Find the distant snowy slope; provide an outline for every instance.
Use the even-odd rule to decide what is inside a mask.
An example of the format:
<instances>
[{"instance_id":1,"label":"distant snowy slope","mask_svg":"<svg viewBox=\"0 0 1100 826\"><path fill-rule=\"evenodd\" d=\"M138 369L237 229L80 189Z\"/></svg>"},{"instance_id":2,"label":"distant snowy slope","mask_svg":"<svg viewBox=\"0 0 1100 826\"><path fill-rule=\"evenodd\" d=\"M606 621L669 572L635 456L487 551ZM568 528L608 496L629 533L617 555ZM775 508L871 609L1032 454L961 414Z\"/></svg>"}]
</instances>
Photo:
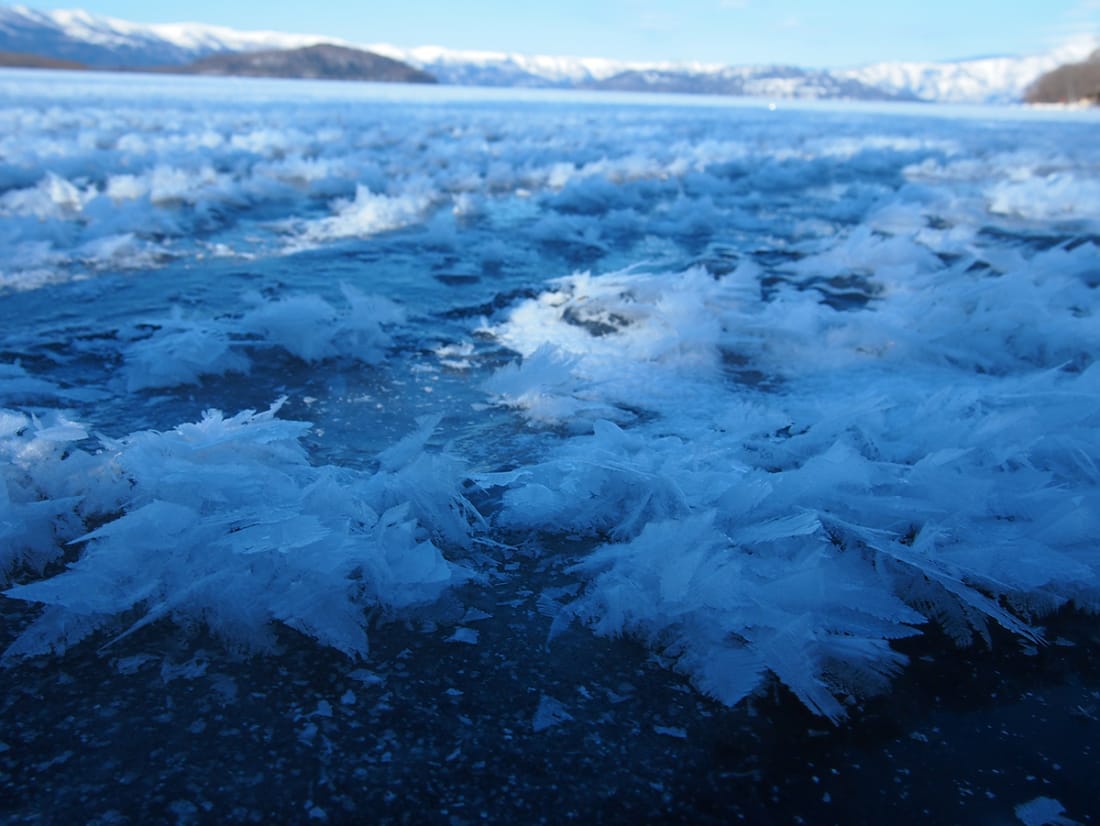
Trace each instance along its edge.
<instances>
[{"instance_id":1,"label":"distant snowy slope","mask_svg":"<svg viewBox=\"0 0 1100 826\"><path fill-rule=\"evenodd\" d=\"M668 70L626 71L592 84L596 88L607 90L748 96L787 99L913 100L915 96L905 91L888 91L852 78L841 77L824 70L808 70L787 66L762 66L758 67L732 67L708 71Z\"/></svg>"},{"instance_id":2,"label":"distant snowy slope","mask_svg":"<svg viewBox=\"0 0 1100 826\"><path fill-rule=\"evenodd\" d=\"M605 59L523 55L513 53L456 51L433 46L405 49L386 44L370 44L369 50L427 71L444 83L460 85L583 88L628 91L760 96L783 98L913 99L906 91L883 90L857 79L821 70L809 70L784 66L755 66L733 67L720 64L696 62L631 62Z\"/></svg>"},{"instance_id":3,"label":"distant snowy slope","mask_svg":"<svg viewBox=\"0 0 1100 826\"><path fill-rule=\"evenodd\" d=\"M1083 60L1100 46L1100 37L1086 37L1074 41L1061 48L1042 55L1023 57L994 57L953 62L885 62L851 70L833 72L840 77L845 77L895 93L909 93L928 101L964 103L1006 103L1022 101L1026 88L1043 74L1062 65Z\"/></svg>"},{"instance_id":4,"label":"distant snowy slope","mask_svg":"<svg viewBox=\"0 0 1100 826\"><path fill-rule=\"evenodd\" d=\"M700 73L719 72L725 68L720 64L622 61L600 58L566 57L502 52L457 50L434 46L403 48L388 44L371 44L364 47L371 51L409 64L429 72L445 83L497 86L571 87L592 84L629 71L687 71Z\"/></svg>"},{"instance_id":5,"label":"distant snowy slope","mask_svg":"<svg viewBox=\"0 0 1100 826\"><path fill-rule=\"evenodd\" d=\"M364 48L427 71L444 83L488 86L581 87L636 91L750 95L784 98L916 99L934 102L971 103L1006 103L1022 101L1024 90L1042 74L1063 64L1082 60L1100 45L1100 38L1084 38L1040 56L1001 57L949 62L888 62L847 70L818 70L777 66L736 66L708 63L632 62L603 59L522 55L513 53L460 51L431 46L407 49L387 44L370 44Z\"/></svg>"},{"instance_id":6,"label":"distant snowy slope","mask_svg":"<svg viewBox=\"0 0 1100 826\"><path fill-rule=\"evenodd\" d=\"M411 65L431 73L444 83L496 86L570 87L599 81L627 71L655 70L703 72L723 70L721 65L697 63L628 62L597 58L557 57L501 52L455 50L437 46L403 48L384 43L360 44L321 35L279 33L270 31L244 31L198 23L142 24L76 11L39 12L23 6L0 6L0 50L41 55L79 61L95 67L134 67L181 64L215 53L299 48L325 43L361 48Z\"/></svg>"},{"instance_id":7,"label":"distant snowy slope","mask_svg":"<svg viewBox=\"0 0 1100 826\"><path fill-rule=\"evenodd\" d=\"M21 6L0 6L0 48L6 51L33 54L78 61L94 67L141 67L182 64L212 53L295 48L333 41L330 37L262 31L245 32L223 27L194 23L158 24L141 24L75 10L40 12Z\"/></svg>"},{"instance_id":8,"label":"distant snowy slope","mask_svg":"<svg viewBox=\"0 0 1100 826\"><path fill-rule=\"evenodd\" d=\"M239 30L197 23L142 24L76 11L38 12L22 6L0 6L0 50L80 62L95 68L138 68L184 64L216 53L296 49L323 43L365 49L427 72L445 84L483 86L562 88L604 88L637 91L755 95L780 98L914 99L963 103L1000 103L1021 101L1026 88L1042 74L1064 64L1082 60L1100 45L1100 38L1088 37L1041 56L1002 57L950 62L891 62L844 70L816 70L787 67L741 67L709 63L631 62L606 59L455 50L437 46L405 48L383 43L364 44L318 35Z\"/></svg>"}]
</instances>

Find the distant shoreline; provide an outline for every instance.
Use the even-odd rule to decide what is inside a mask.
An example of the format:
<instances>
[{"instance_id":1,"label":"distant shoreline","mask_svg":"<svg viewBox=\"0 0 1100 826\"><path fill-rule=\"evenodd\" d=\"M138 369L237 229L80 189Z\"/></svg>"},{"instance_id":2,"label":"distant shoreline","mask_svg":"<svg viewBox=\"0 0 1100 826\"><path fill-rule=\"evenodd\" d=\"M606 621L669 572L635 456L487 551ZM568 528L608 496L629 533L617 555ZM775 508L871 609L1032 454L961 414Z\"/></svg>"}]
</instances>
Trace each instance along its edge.
<instances>
[{"instance_id":1,"label":"distant shoreline","mask_svg":"<svg viewBox=\"0 0 1100 826\"><path fill-rule=\"evenodd\" d=\"M454 89L474 89L499 93L516 92L575 93L644 98L648 96L678 98L685 100L770 101L782 108L837 104L899 107L925 110L940 109L957 112L971 109L977 112L994 109L1041 113L1092 113L1100 111L1100 105L1084 100L1076 102L1032 102L1021 100L1005 103L983 103L940 101L919 99L903 100L868 100L856 98L778 98L766 95L670 91L608 89L590 86L568 88L507 86L442 82L432 84L414 83L405 85ZM98 67L67 61L55 61L28 56L32 60L22 63L4 62L5 53L0 53L0 71L11 70L85 72L98 75L144 75L158 77L220 78L242 80L279 80L325 82L337 82L345 84L402 85L402 81L392 81L326 77L227 74L181 71L173 67Z\"/></svg>"},{"instance_id":2,"label":"distant shoreline","mask_svg":"<svg viewBox=\"0 0 1100 826\"><path fill-rule=\"evenodd\" d=\"M371 52L323 44L299 49L242 53L215 54L184 65L135 66L94 66L80 62L53 58L37 54L14 52L0 52L0 68L47 69L74 71L187 75L193 76L244 77L362 82L399 82L435 84L439 81L433 76L407 64Z\"/></svg>"}]
</instances>

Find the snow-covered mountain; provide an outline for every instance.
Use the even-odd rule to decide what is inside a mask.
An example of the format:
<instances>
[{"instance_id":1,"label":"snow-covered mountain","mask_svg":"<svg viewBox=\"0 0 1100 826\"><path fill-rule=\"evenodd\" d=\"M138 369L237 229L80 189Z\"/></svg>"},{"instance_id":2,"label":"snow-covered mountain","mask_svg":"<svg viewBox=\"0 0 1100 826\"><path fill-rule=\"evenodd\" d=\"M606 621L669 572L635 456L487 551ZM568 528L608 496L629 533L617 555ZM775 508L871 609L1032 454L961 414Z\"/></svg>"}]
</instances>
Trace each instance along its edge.
<instances>
[{"instance_id":1,"label":"snow-covered mountain","mask_svg":"<svg viewBox=\"0 0 1100 826\"><path fill-rule=\"evenodd\" d=\"M23 6L0 6L0 50L48 56L59 59L74 60L96 68L135 68L184 64L213 53L298 48L333 41L330 37L262 31L240 31L228 28L195 23L161 24L140 24L77 10L36 11Z\"/></svg>"},{"instance_id":2,"label":"snow-covered mountain","mask_svg":"<svg viewBox=\"0 0 1100 826\"><path fill-rule=\"evenodd\" d=\"M521 55L514 53L456 51L433 46L405 49L386 44L372 44L364 48L429 72L442 83L489 86L582 88L621 91L638 91L801 98L912 99L905 91L879 89L860 80L821 70L809 70L787 66L732 66L699 62L634 62L603 59Z\"/></svg>"},{"instance_id":3,"label":"snow-covered mountain","mask_svg":"<svg viewBox=\"0 0 1100 826\"><path fill-rule=\"evenodd\" d=\"M1100 46L1100 38L1086 35L1046 54L1023 57L992 57L952 62L886 62L833 74L886 90L911 93L922 100L964 103L1007 103L1021 101L1025 91L1039 76L1060 66L1084 60Z\"/></svg>"},{"instance_id":4,"label":"snow-covered mountain","mask_svg":"<svg viewBox=\"0 0 1100 826\"><path fill-rule=\"evenodd\" d=\"M851 78L845 78L823 70L810 70L787 66L767 66L763 67L733 67L703 72L684 70L664 70L626 71L592 84L593 88L608 90L746 96L788 99L915 100L913 96L904 91L887 91Z\"/></svg>"},{"instance_id":5,"label":"snow-covered mountain","mask_svg":"<svg viewBox=\"0 0 1100 826\"><path fill-rule=\"evenodd\" d=\"M415 48L403 48L382 42L363 47L372 51L428 71L444 83L470 83L474 85L562 87L591 86L625 72L667 72L672 71L705 74L723 71L723 64L619 61L609 59L532 55L505 52L453 50L437 46L423 46Z\"/></svg>"},{"instance_id":6,"label":"snow-covered mountain","mask_svg":"<svg viewBox=\"0 0 1100 826\"><path fill-rule=\"evenodd\" d=\"M142 24L76 11L38 12L24 6L0 6L0 51L27 53L80 62L95 68L137 68L183 64L217 53L301 48L326 43L365 49L426 71L443 83L468 85L606 89L764 95L769 97L896 99L979 103L1020 101L1026 88L1043 73L1065 63L1080 60L1100 46L1100 37L1083 38L1048 54L1023 57L1002 57L939 63L891 62L844 70L810 70L791 67L741 67L704 63L630 62L607 59L525 55L516 53L453 50L436 46L404 48L382 43L362 44L320 35L238 30L196 23Z\"/></svg>"}]
</instances>

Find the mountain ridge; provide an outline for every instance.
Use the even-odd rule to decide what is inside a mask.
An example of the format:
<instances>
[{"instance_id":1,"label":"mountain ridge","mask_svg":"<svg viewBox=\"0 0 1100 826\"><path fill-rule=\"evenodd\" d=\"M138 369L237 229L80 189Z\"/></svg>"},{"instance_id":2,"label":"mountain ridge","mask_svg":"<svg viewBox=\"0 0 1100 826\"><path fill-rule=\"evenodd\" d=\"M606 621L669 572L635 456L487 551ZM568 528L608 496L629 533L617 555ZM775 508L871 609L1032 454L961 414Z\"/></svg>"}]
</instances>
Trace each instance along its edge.
<instances>
[{"instance_id":1,"label":"mountain ridge","mask_svg":"<svg viewBox=\"0 0 1100 826\"><path fill-rule=\"evenodd\" d=\"M212 54L184 66L168 70L180 73L221 76L293 78L383 82L436 83L436 79L431 75L402 62L368 51L326 43L292 49Z\"/></svg>"},{"instance_id":2,"label":"mountain ridge","mask_svg":"<svg viewBox=\"0 0 1100 826\"><path fill-rule=\"evenodd\" d=\"M1090 37L1042 55L1019 57L987 57L951 62L887 62L847 69L817 69L788 66L742 66L702 62L628 61L487 51L461 51L438 46L403 48L384 43L361 44L327 36L266 31L245 31L198 23L141 24L79 11L37 12L22 6L0 5L0 50L82 63L90 67L138 69L187 64L216 54L300 49L325 44L365 51L410 65L446 84L514 87L620 89L690 93L749 94L780 98L842 98L969 103L1021 103L1027 90L1043 73L1084 59L1100 45L1100 38Z\"/></svg>"}]
</instances>

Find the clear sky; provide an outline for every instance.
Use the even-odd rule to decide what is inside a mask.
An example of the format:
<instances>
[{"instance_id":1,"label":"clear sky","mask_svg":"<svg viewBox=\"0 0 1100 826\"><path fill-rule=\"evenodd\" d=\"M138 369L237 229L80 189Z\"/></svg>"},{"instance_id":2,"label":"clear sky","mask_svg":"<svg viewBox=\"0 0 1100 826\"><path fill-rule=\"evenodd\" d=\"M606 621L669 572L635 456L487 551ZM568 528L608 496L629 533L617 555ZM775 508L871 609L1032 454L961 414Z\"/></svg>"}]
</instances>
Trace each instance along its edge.
<instances>
[{"instance_id":1,"label":"clear sky","mask_svg":"<svg viewBox=\"0 0 1100 826\"><path fill-rule=\"evenodd\" d=\"M843 67L888 60L942 60L994 55L1023 55L1044 52L1079 34L1100 34L1100 0L775 0L425 0L130 0L62 0L58 2L23 1L23 5L40 10L74 8L140 22L202 22L240 28L329 35L362 44L385 42L400 46L438 45L451 48L642 60L704 61L731 64L786 63L812 67Z\"/></svg>"}]
</instances>

